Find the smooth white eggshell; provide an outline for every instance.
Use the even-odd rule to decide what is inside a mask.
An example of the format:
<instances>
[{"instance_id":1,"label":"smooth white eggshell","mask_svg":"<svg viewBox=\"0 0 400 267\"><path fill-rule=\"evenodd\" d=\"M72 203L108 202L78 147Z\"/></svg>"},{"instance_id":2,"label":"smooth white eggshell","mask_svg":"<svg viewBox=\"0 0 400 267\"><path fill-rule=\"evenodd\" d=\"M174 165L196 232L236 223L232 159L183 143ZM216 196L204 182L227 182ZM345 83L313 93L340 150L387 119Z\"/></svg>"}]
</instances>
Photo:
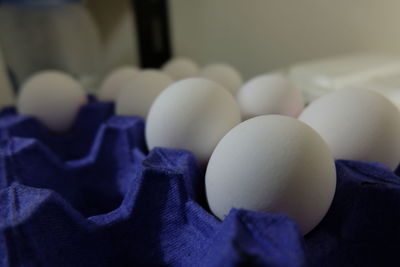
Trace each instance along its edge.
<instances>
[{"instance_id":1,"label":"smooth white eggshell","mask_svg":"<svg viewBox=\"0 0 400 267\"><path fill-rule=\"evenodd\" d=\"M396 168L400 160L400 116L399 111L394 104L386 98L378 93L362 89L342 89L334 92L317 99L308 106L299 117L299 119L311 126L322 136L329 146L335 158L340 159L377 162L384 164L393 169Z\"/></svg>"},{"instance_id":2,"label":"smooth white eggshell","mask_svg":"<svg viewBox=\"0 0 400 267\"><path fill-rule=\"evenodd\" d=\"M162 68L163 73L164 72L171 77L176 80L180 80L186 78L192 77L196 75L198 73L199 69L198 65L192 60L187 58L175 58L166 63Z\"/></svg>"},{"instance_id":3,"label":"smooth white eggshell","mask_svg":"<svg viewBox=\"0 0 400 267\"><path fill-rule=\"evenodd\" d=\"M253 118L238 125L226 134L216 147L208 163L206 174L206 189L207 199L212 212L222 220L232 208L241 208L255 211L285 214L297 221L304 235L315 227L325 215L332 202L336 186L336 174L334 160L325 142L312 128L297 120L289 117L278 115L267 115Z\"/></svg>"},{"instance_id":4,"label":"smooth white eggshell","mask_svg":"<svg viewBox=\"0 0 400 267\"><path fill-rule=\"evenodd\" d=\"M169 76L159 71L151 70L146 70L136 75L136 77L125 84L119 91L116 103L116 114L118 115L139 116L145 119L151 106L155 99L161 92L163 90L170 85L174 81Z\"/></svg>"},{"instance_id":5,"label":"smooth white eggshell","mask_svg":"<svg viewBox=\"0 0 400 267\"><path fill-rule=\"evenodd\" d=\"M225 89L217 83L201 78L188 78L174 83L163 91L156 99L150 109L147 119L145 134L149 149L156 147L164 147L189 150L193 152L200 164L205 164L208 160L213 150L221 138L232 128L240 122L240 110L232 95Z\"/></svg>"},{"instance_id":6,"label":"smooth white eggshell","mask_svg":"<svg viewBox=\"0 0 400 267\"><path fill-rule=\"evenodd\" d=\"M62 132L68 130L72 125L82 105L87 104L87 96L79 83L72 77L64 73L56 71L45 71L37 74L28 79L23 85L20 92L17 103L17 109L19 114L32 116L38 119L52 131L57 132Z\"/></svg>"},{"instance_id":7,"label":"smooth white eggshell","mask_svg":"<svg viewBox=\"0 0 400 267\"><path fill-rule=\"evenodd\" d=\"M118 93L122 86L133 78L135 78L135 75L139 73L139 70L135 67L129 66L125 66L116 69L106 76L106 77L102 83L99 90L97 94L99 100L104 101L115 101L116 97L117 97Z\"/></svg>"},{"instance_id":8,"label":"smooth white eggshell","mask_svg":"<svg viewBox=\"0 0 400 267\"><path fill-rule=\"evenodd\" d=\"M224 64L216 63L218 64L212 64L205 67L200 71L199 76L214 81L218 83L230 91L234 95L236 95L237 91L243 85L243 80L240 73L236 69L231 66Z\"/></svg>"},{"instance_id":9,"label":"smooth white eggshell","mask_svg":"<svg viewBox=\"0 0 400 267\"><path fill-rule=\"evenodd\" d=\"M296 117L300 114L304 107L304 100L300 90L295 87L282 73L274 73L272 74L262 75L254 78L245 83L241 89L237 92L237 100L241 108L242 116L245 120L256 116L271 114L278 114L292 117Z\"/></svg>"}]
</instances>

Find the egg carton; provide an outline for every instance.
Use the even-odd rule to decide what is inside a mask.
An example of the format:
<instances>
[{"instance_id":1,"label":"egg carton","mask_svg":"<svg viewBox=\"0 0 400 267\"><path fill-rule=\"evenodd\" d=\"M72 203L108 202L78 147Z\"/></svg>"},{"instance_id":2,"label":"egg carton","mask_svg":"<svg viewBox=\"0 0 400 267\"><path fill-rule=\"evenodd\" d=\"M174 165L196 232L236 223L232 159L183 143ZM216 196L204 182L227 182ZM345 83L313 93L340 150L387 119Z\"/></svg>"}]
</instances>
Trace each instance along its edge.
<instances>
[{"instance_id":1,"label":"egg carton","mask_svg":"<svg viewBox=\"0 0 400 267\"><path fill-rule=\"evenodd\" d=\"M204 170L199 168L190 151L156 148L147 153L144 138L144 122L141 118L113 116L113 105L93 101L82 109L72 130L68 134L56 136L50 133L37 121L32 118L17 115L13 108L2 110L0 117L0 266L375 266L390 265L399 261L397 255L400 245L400 181L398 176L382 164L348 161L336 161L338 179L335 197L329 212L319 225L304 237L300 234L297 224L287 216L233 209L222 223L209 212L204 196Z\"/></svg>"}]
</instances>

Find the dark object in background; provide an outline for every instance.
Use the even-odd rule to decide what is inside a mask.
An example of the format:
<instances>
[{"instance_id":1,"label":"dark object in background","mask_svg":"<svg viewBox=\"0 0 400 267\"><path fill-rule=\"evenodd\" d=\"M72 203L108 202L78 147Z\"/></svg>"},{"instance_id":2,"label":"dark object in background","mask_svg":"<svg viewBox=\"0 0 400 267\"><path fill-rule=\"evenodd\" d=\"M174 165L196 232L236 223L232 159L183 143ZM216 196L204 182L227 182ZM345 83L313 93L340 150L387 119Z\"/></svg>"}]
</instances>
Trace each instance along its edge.
<instances>
[{"instance_id":1,"label":"dark object in background","mask_svg":"<svg viewBox=\"0 0 400 267\"><path fill-rule=\"evenodd\" d=\"M171 49L169 28L168 15L168 7L167 0L133 0L132 2L135 15L138 37L140 63L142 68L158 68L171 58Z\"/></svg>"}]
</instances>

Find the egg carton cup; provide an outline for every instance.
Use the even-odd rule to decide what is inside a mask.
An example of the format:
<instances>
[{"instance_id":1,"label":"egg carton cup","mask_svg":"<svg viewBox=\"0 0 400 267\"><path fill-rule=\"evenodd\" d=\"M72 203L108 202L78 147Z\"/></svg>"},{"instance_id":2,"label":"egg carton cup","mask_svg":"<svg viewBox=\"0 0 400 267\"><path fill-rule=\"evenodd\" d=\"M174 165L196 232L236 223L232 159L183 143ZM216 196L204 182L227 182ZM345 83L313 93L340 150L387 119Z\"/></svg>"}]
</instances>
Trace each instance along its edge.
<instances>
[{"instance_id":1,"label":"egg carton cup","mask_svg":"<svg viewBox=\"0 0 400 267\"><path fill-rule=\"evenodd\" d=\"M0 119L0 266L374 266L391 265L399 261L397 254L400 248L400 185L399 176L380 164L349 161L336 161L338 179L335 198L327 215L315 229L304 237L300 234L296 222L284 215L253 212L234 208L223 221L219 221L208 210L204 196L204 170L199 168L190 151L156 148L147 153L144 139L144 121L139 118L112 116L112 104L92 102L82 109L71 132L65 135L56 136L50 133L34 119L17 115L12 108L3 110Z\"/></svg>"}]
</instances>

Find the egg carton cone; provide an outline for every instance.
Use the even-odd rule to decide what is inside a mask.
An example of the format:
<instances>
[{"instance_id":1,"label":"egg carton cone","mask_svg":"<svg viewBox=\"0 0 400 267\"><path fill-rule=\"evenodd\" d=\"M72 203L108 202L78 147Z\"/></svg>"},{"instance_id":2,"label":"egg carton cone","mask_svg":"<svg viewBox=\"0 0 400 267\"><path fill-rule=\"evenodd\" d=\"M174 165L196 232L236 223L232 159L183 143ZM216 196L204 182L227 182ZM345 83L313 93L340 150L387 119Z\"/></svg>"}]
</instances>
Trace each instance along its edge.
<instances>
[{"instance_id":1,"label":"egg carton cone","mask_svg":"<svg viewBox=\"0 0 400 267\"><path fill-rule=\"evenodd\" d=\"M148 153L144 138L144 121L137 117L113 116L113 104L92 101L82 109L71 131L67 134L57 136L48 132L44 126L32 118L17 115L13 108L4 109L0 114L0 266L366 266L389 265L398 262L397 252L400 248L400 178L385 166L374 163L343 161L336 161L338 179L335 197L331 207L324 219L313 231L303 237L300 233L296 222L284 215L233 209L222 222L210 213L204 197L204 170L200 169L192 153L188 151L163 148L156 148Z\"/></svg>"}]
</instances>

